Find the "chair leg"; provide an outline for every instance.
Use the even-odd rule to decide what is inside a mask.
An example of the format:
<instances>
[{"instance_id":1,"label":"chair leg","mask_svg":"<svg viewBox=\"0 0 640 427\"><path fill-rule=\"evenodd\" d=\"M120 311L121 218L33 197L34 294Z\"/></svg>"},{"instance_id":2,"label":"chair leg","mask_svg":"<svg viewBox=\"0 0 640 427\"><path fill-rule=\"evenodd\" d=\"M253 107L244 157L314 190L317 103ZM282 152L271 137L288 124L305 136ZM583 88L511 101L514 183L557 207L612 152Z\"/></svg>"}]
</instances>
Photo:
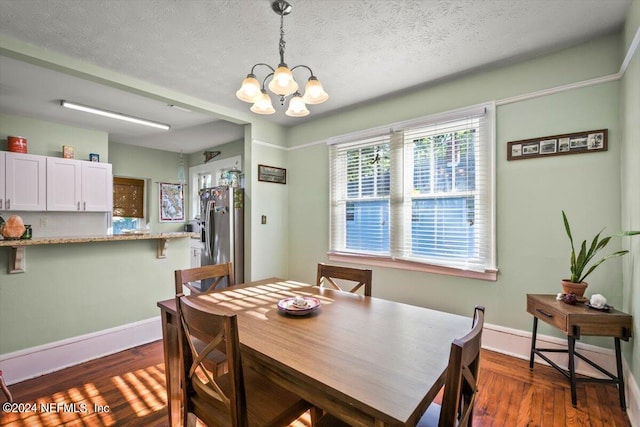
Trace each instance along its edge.
<instances>
[{"instance_id":1,"label":"chair leg","mask_svg":"<svg viewBox=\"0 0 640 427\"><path fill-rule=\"evenodd\" d=\"M8 402L13 403L13 399L11 394L6 384L2 375L2 371L0 369L0 388L3 392L8 400Z\"/></svg>"},{"instance_id":2,"label":"chair leg","mask_svg":"<svg viewBox=\"0 0 640 427\"><path fill-rule=\"evenodd\" d=\"M316 425L318 421L324 413L322 409L318 407L314 406L309 410L310 414L311 427L312 426L316 426Z\"/></svg>"}]
</instances>

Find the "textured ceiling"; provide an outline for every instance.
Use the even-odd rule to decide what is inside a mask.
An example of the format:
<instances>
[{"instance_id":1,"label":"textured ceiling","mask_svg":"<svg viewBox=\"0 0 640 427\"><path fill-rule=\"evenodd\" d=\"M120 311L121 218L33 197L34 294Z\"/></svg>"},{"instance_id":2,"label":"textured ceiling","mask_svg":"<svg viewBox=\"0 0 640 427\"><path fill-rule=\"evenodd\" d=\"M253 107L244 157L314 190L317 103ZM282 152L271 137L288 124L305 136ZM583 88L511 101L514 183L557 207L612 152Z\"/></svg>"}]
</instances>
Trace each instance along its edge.
<instances>
[{"instance_id":1,"label":"textured ceiling","mask_svg":"<svg viewBox=\"0 0 640 427\"><path fill-rule=\"evenodd\" d=\"M281 108L268 119L288 126L344 108L458 74L530 57L579 43L620 29L631 0L290 0L294 10L285 18L286 62L291 66L305 64L312 68L331 97L326 103L309 107L311 115L303 119L287 118ZM268 0L21 0L0 0L0 33L13 38L230 108L247 112L249 105L235 98L235 92L255 62L278 63L279 16L272 11ZM296 76L302 86L309 75L302 69Z\"/></svg>"}]
</instances>

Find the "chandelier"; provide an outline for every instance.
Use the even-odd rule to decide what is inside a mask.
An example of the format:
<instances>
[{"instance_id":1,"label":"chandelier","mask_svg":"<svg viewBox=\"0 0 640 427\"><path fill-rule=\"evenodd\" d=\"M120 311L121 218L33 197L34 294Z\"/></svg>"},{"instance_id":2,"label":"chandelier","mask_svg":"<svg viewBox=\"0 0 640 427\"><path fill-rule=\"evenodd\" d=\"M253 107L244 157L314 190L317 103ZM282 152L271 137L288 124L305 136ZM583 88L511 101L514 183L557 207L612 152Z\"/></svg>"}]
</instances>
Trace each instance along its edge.
<instances>
[{"instance_id":1,"label":"chandelier","mask_svg":"<svg viewBox=\"0 0 640 427\"><path fill-rule=\"evenodd\" d=\"M276 69L265 63L258 63L253 66L250 72L242 82L241 87L235 94L240 100L254 104L250 109L254 113L266 115L276 113L265 87L266 82L271 78L268 87L271 92L280 96L280 104L284 106L288 97L289 104L285 114L291 117L303 117L309 114L306 104L319 104L328 100L328 95L309 66L303 65L297 65L289 69L284 59L285 48L284 33L284 16L290 14L292 7L286 0L276 0L272 2L272 10L280 16L280 38L279 45L280 63ZM298 90L299 86L293 76L293 71L300 68L305 69L310 73L303 96ZM255 71L258 66L266 67L271 71L263 80L261 85L256 77Z\"/></svg>"}]
</instances>

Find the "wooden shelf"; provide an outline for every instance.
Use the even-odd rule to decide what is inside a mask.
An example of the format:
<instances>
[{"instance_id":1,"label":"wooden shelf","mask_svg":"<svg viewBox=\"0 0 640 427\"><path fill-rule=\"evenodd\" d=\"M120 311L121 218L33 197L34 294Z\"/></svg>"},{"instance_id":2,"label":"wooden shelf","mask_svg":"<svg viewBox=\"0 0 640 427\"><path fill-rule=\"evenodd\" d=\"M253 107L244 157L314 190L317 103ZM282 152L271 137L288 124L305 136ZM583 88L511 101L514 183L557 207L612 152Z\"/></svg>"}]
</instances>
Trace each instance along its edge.
<instances>
[{"instance_id":1,"label":"wooden shelf","mask_svg":"<svg viewBox=\"0 0 640 427\"><path fill-rule=\"evenodd\" d=\"M49 237L37 238L26 240L0 240L0 247L9 247L9 257L8 274L22 273L26 271L25 265L26 259L26 247L31 246L54 245L62 244L85 243L142 240L157 240L157 250L156 254L157 258L166 258L169 240L181 238L196 238L200 237L198 233L182 232L175 232L171 233L150 233L92 236L66 237Z\"/></svg>"}]
</instances>

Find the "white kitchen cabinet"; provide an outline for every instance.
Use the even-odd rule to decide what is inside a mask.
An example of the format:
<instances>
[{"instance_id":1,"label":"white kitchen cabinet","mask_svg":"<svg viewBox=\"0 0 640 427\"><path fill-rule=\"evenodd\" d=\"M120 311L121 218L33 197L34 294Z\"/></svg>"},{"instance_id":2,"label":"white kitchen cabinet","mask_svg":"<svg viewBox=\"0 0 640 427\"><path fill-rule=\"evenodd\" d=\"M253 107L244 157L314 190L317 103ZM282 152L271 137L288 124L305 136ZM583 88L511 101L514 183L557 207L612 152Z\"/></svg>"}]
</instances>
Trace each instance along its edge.
<instances>
[{"instance_id":1,"label":"white kitchen cabinet","mask_svg":"<svg viewBox=\"0 0 640 427\"><path fill-rule=\"evenodd\" d=\"M46 207L46 156L9 152L2 152L0 159L0 210L7 211L44 211Z\"/></svg>"},{"instance_id":2,"label":"white kitchen cabinet","mask_svg":"<svg viewBox=\"0 0 640 427\"><path fill-rule=\"evenodd\" d=\"M190 245L190 267L192 268L201 267L201 260L202 242L198 239L193 239L192 237Z\"/></svg>"},{"instance_id":3,"label":"white kitchen cabinet","mask_svg":"<svg viewBox=\"0 0 640 427\"><path fill-rule=\"evenodd\" d=\"M47 211L56 211L104 212L112 210L112 165L107 163L91 162L69 159L49 157L47 161Z\"/></svg>"}]
</instances>

